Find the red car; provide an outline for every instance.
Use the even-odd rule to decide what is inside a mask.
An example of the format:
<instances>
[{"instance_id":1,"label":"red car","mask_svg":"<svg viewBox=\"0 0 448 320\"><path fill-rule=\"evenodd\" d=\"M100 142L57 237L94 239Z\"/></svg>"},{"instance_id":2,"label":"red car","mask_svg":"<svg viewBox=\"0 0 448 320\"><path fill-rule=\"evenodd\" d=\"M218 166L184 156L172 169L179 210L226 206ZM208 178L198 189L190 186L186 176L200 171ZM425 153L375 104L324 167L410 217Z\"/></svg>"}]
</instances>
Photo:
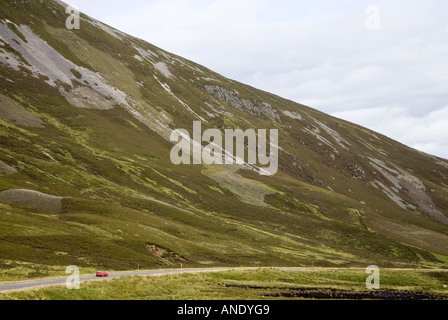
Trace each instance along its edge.
<instances>
[{"instance_id":1,"label":"red car","mask_svg":"<svg viewBox=\"0 0 448 320\"><path fill-rule=\"evenodd\" d=\"M108 273L104 271L100 271L96 272L96 277L108 277Z\"/></svg>"}]
</instances>

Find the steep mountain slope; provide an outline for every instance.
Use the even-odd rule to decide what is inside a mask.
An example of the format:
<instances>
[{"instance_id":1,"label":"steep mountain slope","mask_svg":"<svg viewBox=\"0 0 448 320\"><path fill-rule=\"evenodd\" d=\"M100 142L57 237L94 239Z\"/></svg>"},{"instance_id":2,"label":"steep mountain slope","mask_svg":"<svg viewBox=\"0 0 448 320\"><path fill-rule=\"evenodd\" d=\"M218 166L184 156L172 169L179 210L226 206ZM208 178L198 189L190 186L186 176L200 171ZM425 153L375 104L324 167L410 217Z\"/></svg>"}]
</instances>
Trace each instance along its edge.
<instances>
[{"instance_id":1,"label":"steep mountain slope","mask_svg":"<svg viewBox=\"0 0 448 320\"><path fill-rule=\"evenodd\" d=\"M77 265L118 269L132 268L139 264L144 267L188 265L312 265L446 266L448 251L448 161L412 149L381 135L351 123L334 118L310 108L225 78L201 66L130 36L82 14L80 30L68 30L65 25L67 17L65 5L58 1L21 1L5 0L0 5L0 264L3 270L23 267L42 271L51 266ZM279 129L279 170L274 176L262 176L248 166L226 165L174 165L170 160L172 130L182 128L192 132L193 121L201 121L203 128Z\"/></svg>"}]
</instances>

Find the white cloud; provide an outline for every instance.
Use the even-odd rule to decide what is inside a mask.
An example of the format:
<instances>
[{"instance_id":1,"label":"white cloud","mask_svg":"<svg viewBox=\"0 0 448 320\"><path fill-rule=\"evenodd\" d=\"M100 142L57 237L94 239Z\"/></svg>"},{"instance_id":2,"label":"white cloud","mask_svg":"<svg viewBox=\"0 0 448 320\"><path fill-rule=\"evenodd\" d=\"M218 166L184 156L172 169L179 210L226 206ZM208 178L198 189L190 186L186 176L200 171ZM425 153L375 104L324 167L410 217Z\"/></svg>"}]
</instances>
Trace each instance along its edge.
<instances>
[{"instance_id":1,"label":"white cloud","mask_svg":"<svg viewBox=\"0 0 448 320\"><path fill-rule=\"evenodd\" d=\"M121 30L144 39L157 46L190 59L226 76L332 114L349 117L353 121L371 128L402 142L440 156L447 157L448 139L441 140L443 124L448 125L446 113L436 119L432 115L445 108L448 99L448 24L446 17L448 2L444 0L398 0L390 1L340 0L291 1L285 0L159 0L155 1L137 0L120 1L116 0L66 0L92 16ZM380 30L366 29L366 8L373 3L380 9ZM369 110L385 111L381 107L394 112L395 117L383 117L381 127ZM409 135L416 126L424 135Z\"/></svg>"},{"instance_id":2,"label":"white cloud","mask_svg":"<svg viewBox=\"0 0 448 320\"><path fill-rule=\"evenodd\" d=\"M411 116L405 107L388 106L366 109L352 110L334 113L331 115L362 125L378 132L384 133L388 136L393 138L399 136L402 143L431 154L436 154L448 160L448 147L447 149L448 133L447 127L448 121L448 105L440 109L431 112L422 116Z\"/></svg>"}]
</instances>

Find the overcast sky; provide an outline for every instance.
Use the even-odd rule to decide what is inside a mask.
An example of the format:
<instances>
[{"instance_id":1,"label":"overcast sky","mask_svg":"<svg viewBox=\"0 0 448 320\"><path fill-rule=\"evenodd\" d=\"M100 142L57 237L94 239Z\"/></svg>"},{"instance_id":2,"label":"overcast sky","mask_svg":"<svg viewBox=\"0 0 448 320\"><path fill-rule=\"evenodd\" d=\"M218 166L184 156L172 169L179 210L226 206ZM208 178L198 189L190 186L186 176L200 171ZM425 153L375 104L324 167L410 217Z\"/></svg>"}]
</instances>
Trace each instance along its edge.
<instances>
[{"instance_id":1,"label":"overcast sky","mask_svg":"<svg viewBox=\"0 0 448 320\"><path fill-rule=\"evenodd\" d=\"M319 110L370 128L417 149L448 159L448 0L378 0L374 1L354 0L120 0L64 0L87 14L122 31L145 40L157 46L203 65L227 77L304 104Z\"/></svg>"}]
</instances>

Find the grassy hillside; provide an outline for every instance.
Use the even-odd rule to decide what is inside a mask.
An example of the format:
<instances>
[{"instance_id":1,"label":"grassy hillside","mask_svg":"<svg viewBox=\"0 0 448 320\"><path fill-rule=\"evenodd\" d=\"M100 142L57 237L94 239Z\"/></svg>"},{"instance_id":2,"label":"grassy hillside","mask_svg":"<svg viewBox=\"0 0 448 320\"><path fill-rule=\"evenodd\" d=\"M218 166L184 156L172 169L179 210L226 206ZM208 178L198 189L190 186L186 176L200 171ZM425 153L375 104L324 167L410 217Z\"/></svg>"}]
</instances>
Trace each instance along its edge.
<instances>
[{"instance_id":1,"label":"grassy hillside","mask_svg":"<svg viewBox=\"0 0 448 320\"><path fill-rule=\"evenodd\" d=\"M379 134L296 103L225 78L201 66L111 28L82 14L80 30L66 30L65 6L53 1L19 1L5 0L0 6L0 272L23 278L49 275L65 266L76 264L84 268L122 270L135 268L137 264L145 268L180 266L353 266L448 267L448 162L412 149ZM170 131L181 127L190 131L195 120L202 120L203 128L279 129L279 172L271 177L261 175L243 166L172 165L169 156L173 145L169 140Z\"/></svg>"}]
</instances>

